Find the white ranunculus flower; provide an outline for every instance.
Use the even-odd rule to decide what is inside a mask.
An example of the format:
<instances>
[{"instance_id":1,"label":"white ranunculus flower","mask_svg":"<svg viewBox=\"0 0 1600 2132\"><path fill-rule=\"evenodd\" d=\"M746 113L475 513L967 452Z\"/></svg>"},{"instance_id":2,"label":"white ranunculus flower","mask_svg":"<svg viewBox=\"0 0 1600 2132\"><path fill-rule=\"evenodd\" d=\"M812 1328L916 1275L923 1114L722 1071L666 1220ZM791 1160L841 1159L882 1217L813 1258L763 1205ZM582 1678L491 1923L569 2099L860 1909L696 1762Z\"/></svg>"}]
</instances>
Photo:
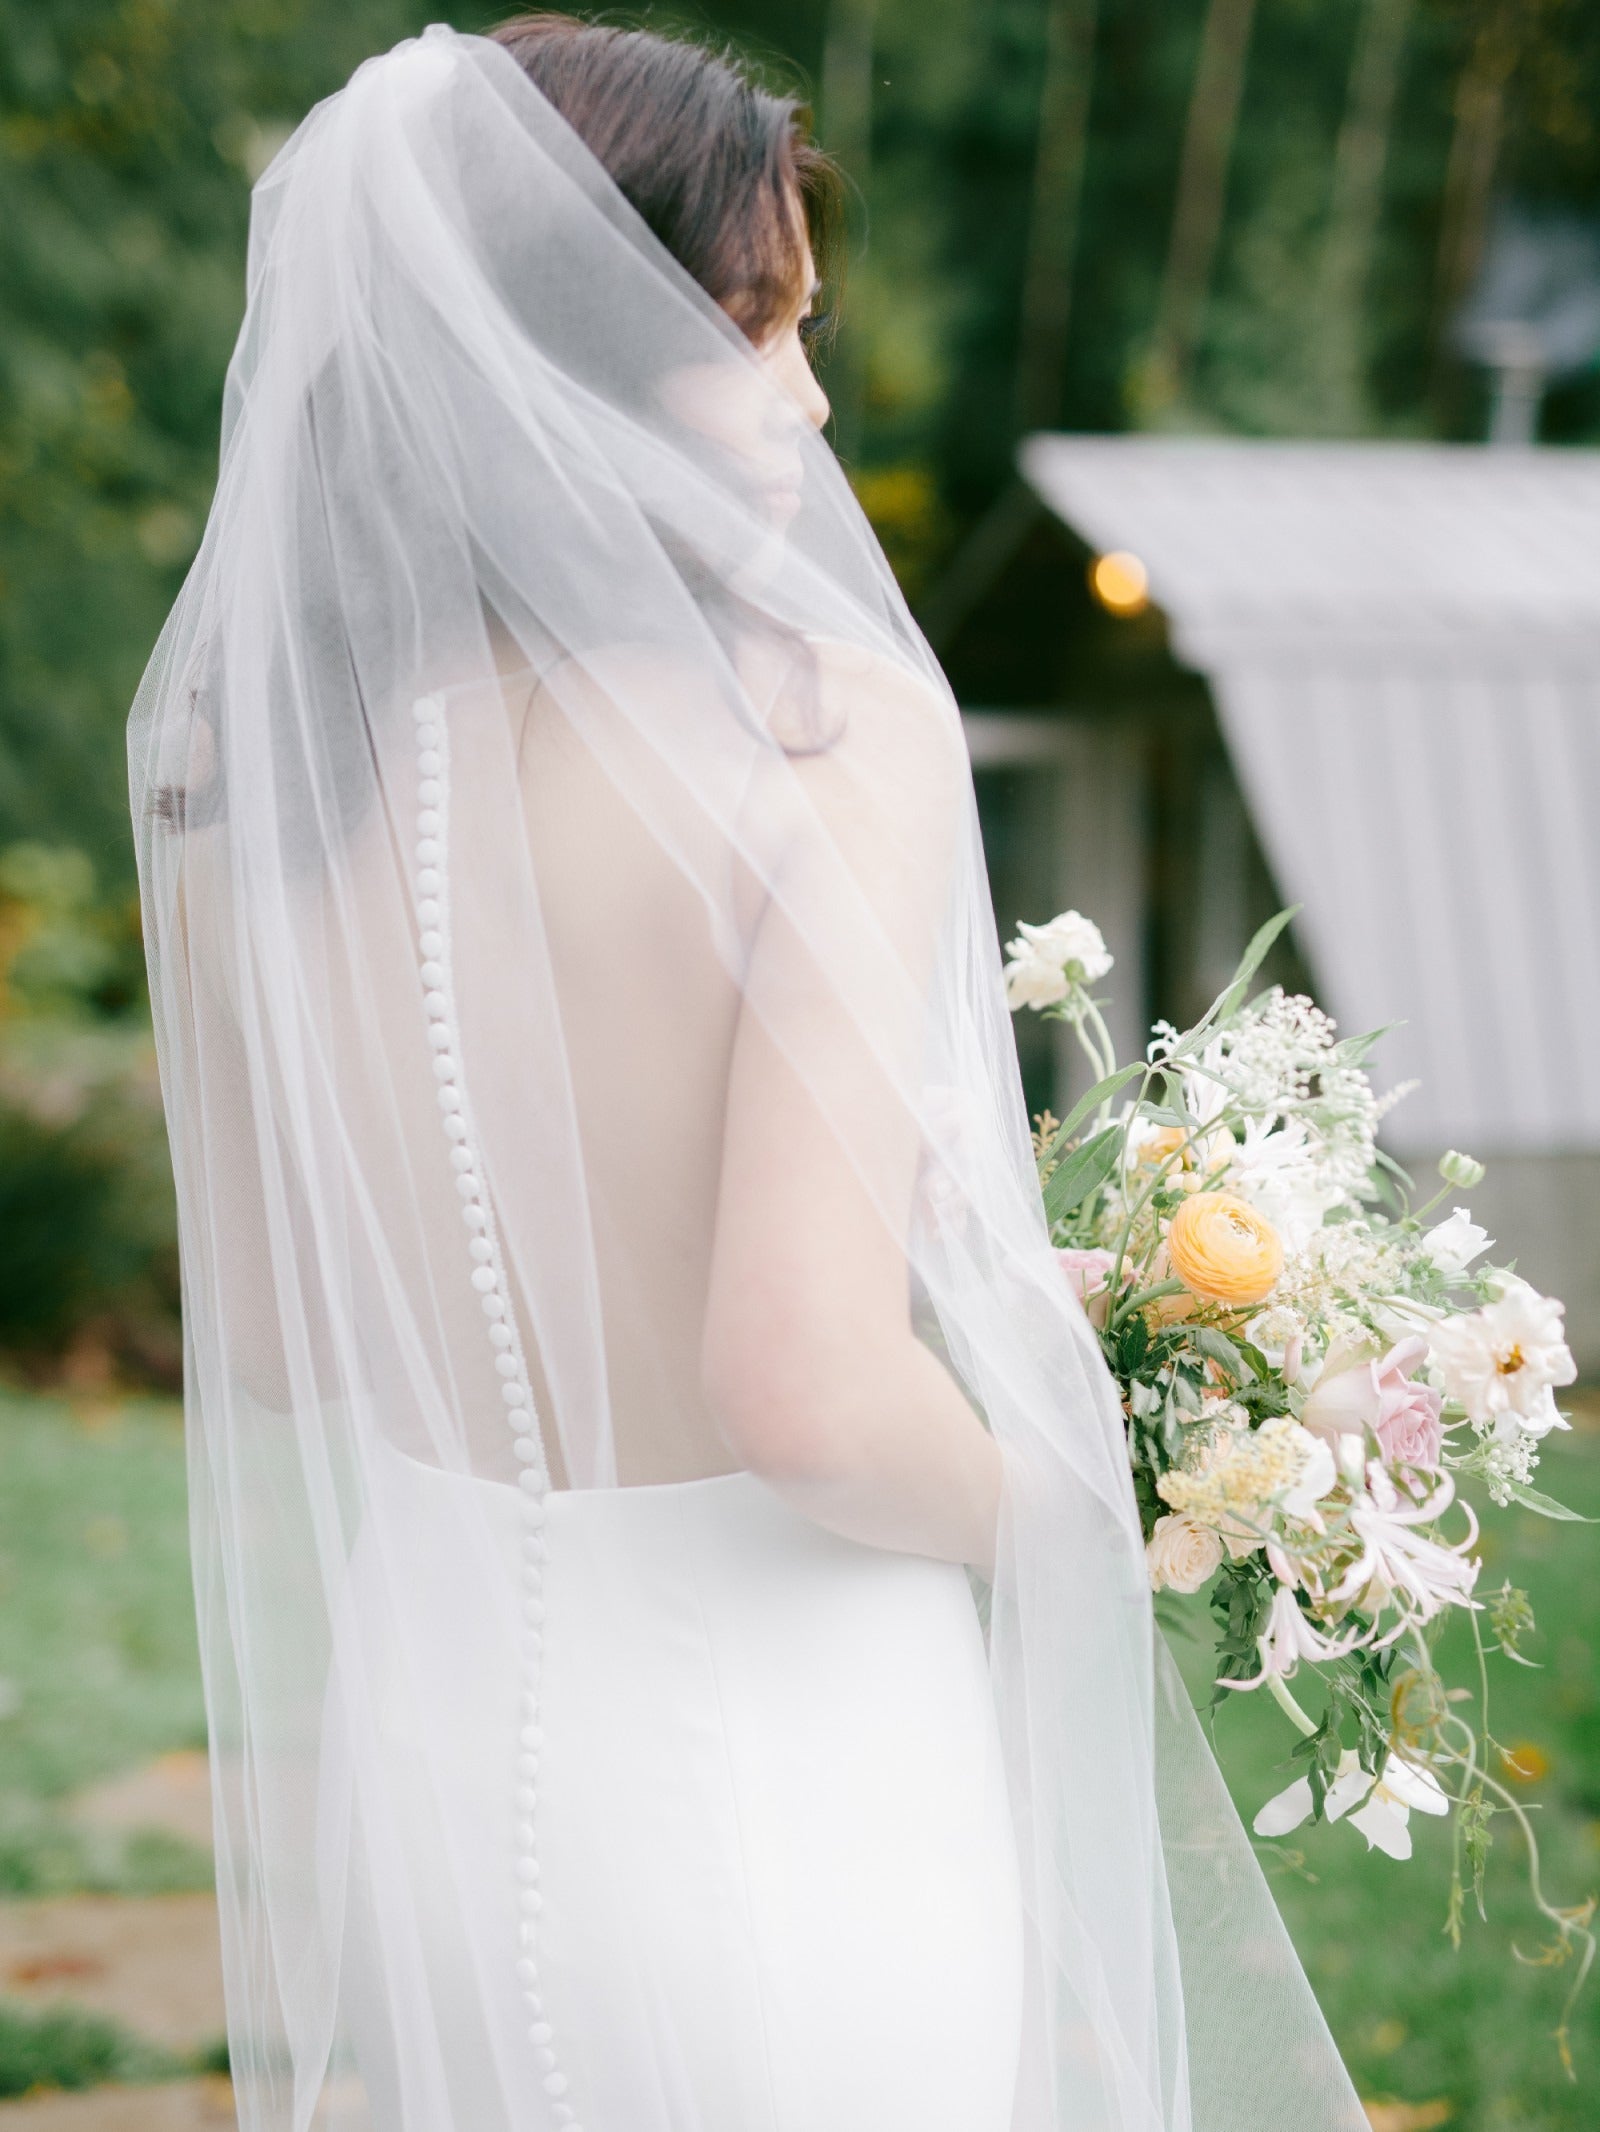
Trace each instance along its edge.
<instances>
[{"instance_id":1,"label":"white ranunculus flower","mask_svg":"<svg viewBox=\"0 0 1600 2132\"><path fill-rule=\"evenodd\" d=\"M1449 1276L1458 1276L1464 1273L1473 1260L1492 1245L1493 1241L1482 1227L1473 1222L1468 1209L1457 1206L1448 1219L1427 1232L1423 1239L1423 1250L1441 1272Z\"/></svg>"},{"instance_id":2,"label":"white ranunculus flower","mask_svg":"<svg viewBox=\"0 0 1600 2132\"><path fill-rule=\"evenodd\" d=\"M1038 926L1019 921L1017 939L1007 943L1008 964L1005 972L1008 1002L1013 1011L1025 1005L1036 1010L1061 1002L1075 986L1092 984L1109 972L1114 962L1096 925L1076 911L1067 911Z\"/></svg>"},{"instance_id":3,"label":"white ranunculus flower","mask_svg":"<svg viewBox=\"0 0 1600 2132\"><path fill-rule=\"evenodd\" d=\"M1147 1564L1152 1590L1167 1588L1188 1594L1198 1591L1220 1567L1223 1550L1218 1535L1185 1515L1166 1514L1158 1519L1146 1548Z\"/></svg>"},{"instance_id":4,"label":"white ranunculus flower","mask_svg":"<svg viewBox=\"0 0 1600 2132\"><path fill-rule=\"evenodd\" d=\"M1070 910L1059 914L1039 928L1019 923L1019 933L1043 954L1063 968L1075 983L1091 984L1108 974L1114 964L1098 926L1076 911Z\"/></svg>"},{"instance_id":5,"label":"white ranunculus flower","mask_svg":"<svg viewBox=\"0 0 1600 2132\"><path fill-rule=\"evenodd\" d=\"M1060 964L1052 962L1028 941L1019 938L1007 944L1008 962L1004 971L1008 1004L1013 1012L1022 1007L1038 1010L1057 1004L1068 996L1072 986Z\"/></svg>"},{"instance_id":6,"label":"white ranunculus flower","mask_svg":"<svg viewBox=\"0 0 1600 2132\"><path fill-rule=\"evenodd\" d=\"M1574 1360L1565 1340L1562 1303L1539 1294L1526 1281L1507 1279L1496 1299L1481 1309L1448 1318L1430 1330L1430 1350L1443 1372L1446 1396L1461 1403L1474 1425L1488 1429L1504 1414L1537 1424L1548 1411L1550 1388L1572 1383L1576 1375Z\"/></svg>"}]
</instances>

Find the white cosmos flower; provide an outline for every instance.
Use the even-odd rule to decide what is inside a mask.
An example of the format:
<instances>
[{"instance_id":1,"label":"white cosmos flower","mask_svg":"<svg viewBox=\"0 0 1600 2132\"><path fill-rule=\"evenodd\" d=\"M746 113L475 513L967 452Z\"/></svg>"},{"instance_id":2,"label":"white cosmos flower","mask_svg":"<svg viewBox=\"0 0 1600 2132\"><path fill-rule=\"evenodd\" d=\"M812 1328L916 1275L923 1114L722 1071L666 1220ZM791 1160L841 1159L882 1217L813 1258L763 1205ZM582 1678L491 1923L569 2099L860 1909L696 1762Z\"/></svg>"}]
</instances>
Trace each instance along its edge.
<instances>
[{"instance_id":1,"label":"white cosmos flower","mask_svg":"<svg viewBox=\"0 0 1600 2132\"><path fill-rule=\"evenodd\" d=\"M1431 1352L1443 1371L1447 1397L1459 1401L1476 1427L1487 1429L1506 1413L1526 1420L1546 1412L1550 1388L1572 1383L1577 1373L1564 1334L1562 1303L1541 1295L1522 1279L1507 1278L1497 1298L1479 1310L1447 1318L1430 1331Z\"/></svg>"},{"instance_id":2,"label":"white cosmos flower","mask_svg":"<svg viewBox=\"0 0 1600 2132\"><path fill-rule=\"evenodd\" d=\"M1324 1798L1324 1813L1330 1821L1345 1817L1365 1835L1368 1845L1402 1861L1411 1856L1409 1813L1414 1809L1434 1815L1447 1815L1450 1801L1430 1769L1391 1753L1378 1779L1362 1768L1354 1751L1346 1748ZM1256 1834L1269 1837L1282 1836L1312 1817L1313 1803L1309 1779L1302 1777L1267 1802L1252 1823Z\"/></svg>"},{"instance_id":3,"label":"white cosmos flower","mask_svg":"<svg viewBox=\"0 0 1600 2132\"><path fill-rule=\"evenodd\" d=\"M1493 1241L1481 1226L1473 1222L1468 1209L1457 1206L1446 1220L1428 1231L1422 1241L1422 1249L1439 1271L1449 1276L1458 1276L1464 1273L1473 1260L1492 1245Z\"/></svg>"},{"instance_id":4,"label":"white cosmos flower","mask_svg":"<svg viewBox=\"0 0 1600 2132\"><path fill-rule=\"evenodd\" d=\"M1532 1412L1525 1414L1503 1414L1497 1417L1493 1432L1494 1441L1513 1442L1526 1438L1541 1439L1554 1428L1569 1430L1572 1423L1557 1409L1553 1389L1547 1386L1536 1400Z\"/></svg>"}]
</instances>

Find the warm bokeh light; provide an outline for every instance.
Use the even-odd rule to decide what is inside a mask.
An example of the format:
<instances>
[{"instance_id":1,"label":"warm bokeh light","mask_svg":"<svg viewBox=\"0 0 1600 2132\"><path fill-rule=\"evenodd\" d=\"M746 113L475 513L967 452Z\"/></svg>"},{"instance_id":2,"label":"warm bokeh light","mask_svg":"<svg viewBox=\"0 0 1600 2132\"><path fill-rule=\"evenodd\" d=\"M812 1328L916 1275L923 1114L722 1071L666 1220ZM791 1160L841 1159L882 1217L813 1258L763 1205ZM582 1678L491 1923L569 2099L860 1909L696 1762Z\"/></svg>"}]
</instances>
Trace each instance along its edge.
<instances>
[{"instance_id":1,"label":"warm bokeh light","mask_svg":"<svg viewBox=\"0 0 1600 2132\"><path fill-rule=\"evenodd\" d=\"M1094 596L1108 611L1120 616L1132 616L1143 612L1149 604L1147 571L1139 557L1129 551L1113 551L1095 558L1089 572L1089 583Z\"/></svg>"}]
</instances>

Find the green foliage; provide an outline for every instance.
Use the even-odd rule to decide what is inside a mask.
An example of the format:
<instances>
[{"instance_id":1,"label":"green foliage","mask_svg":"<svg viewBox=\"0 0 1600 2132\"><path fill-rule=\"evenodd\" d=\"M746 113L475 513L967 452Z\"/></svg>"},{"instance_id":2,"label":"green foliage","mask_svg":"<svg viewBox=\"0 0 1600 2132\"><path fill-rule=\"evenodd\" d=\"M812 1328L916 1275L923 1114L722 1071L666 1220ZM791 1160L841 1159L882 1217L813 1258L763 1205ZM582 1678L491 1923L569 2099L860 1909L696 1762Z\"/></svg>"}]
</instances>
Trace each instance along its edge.
<instances>
[{"instance_id":1,"label":"green foliage","mask_svg":"<svg viewBox=\"0 0 1600 2132\"><path fill-rule=\"evenodd\" d=\"M36 2089L82 2090L108 2082L145 2083L175 2079L186 2069L183 2061L135 2037L114 2022L69 2008L33 2011L0 2001L0 2097L17 2097Z\"/></svg>"},{"instance_id":2,"label":"green foliage","mask_svg":"<svg viewBox=\"0 0 1600 2132\"><path fill-rule=\"evenodd\" d=\"M0 1349L41 1363L92 1336L108 1354L146 1375L173 1376L178 1352L174 1216L143 989L142 950L133 906L126 895L103 899L90 858L77 847L25 842L0 849Z\"/></svg>"},{"instance_id":3,"label":"green foliage","mask_svg":"<svg viewBox=\"0 0 1600 2132\"><path fill-rule=\"evenodd\" d=\"M59 1400L12 1398L0 1403L0 1458L6 1474L0 1508L0 1879L18 1887L17 1855L33 1841L58 1851L35 1878L59 1887L77 1860L97 1885L123 1874L146 1881L159 1858L64 1836L54 1810L71 1791L170 1749L199 1746L205 1741L187 1542L184 1445L177 1411L154 1403L89 1409L81 1421Z\"/></svg>"}]
</instances>

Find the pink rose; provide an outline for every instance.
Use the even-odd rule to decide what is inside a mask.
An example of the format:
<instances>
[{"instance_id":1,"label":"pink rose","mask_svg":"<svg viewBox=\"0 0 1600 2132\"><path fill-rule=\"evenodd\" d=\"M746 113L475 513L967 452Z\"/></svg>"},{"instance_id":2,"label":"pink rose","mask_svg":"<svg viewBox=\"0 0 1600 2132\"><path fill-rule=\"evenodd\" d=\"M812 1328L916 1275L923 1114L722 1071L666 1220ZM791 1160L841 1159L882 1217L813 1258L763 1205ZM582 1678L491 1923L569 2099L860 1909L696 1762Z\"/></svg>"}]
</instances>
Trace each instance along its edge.
<instances>
[{"instance_id":1,"label":"pink rose","mask_svg":"<svg viewBox=\"0 0 1600 2132\"><path fill-rule=\"evenodd\" d=\"M1377 1377L1382 1407L1374 1429L1388 1462L1437 1472L1442 1452L1441 1392L1413 1380L1408 1373L1427 1355L1428 1342L1413 1336L1395 1345L1381 1363L1372 1366Z\"/></svg>"},{"instance_id":2,"label":"pink rose","mask_svg":"<svg viewBox=\"0 0 1600 2132\"><path fill-rule=\"evenodd\" d=\"M1442 1446L1441 1395L1408 1374L1426 1357L1427 1342L1414 1336L1398 1342L1381 1360L1361 1360L1325 1369L1307 1401L1301 1417L1304 1426L1333 1444L1343 1434L1361 1435L1369 1428L1377 1437L1386 1461L1431 1470L1438 1469Z\"/></svg>"},{"instance_id":3,"label":"pink rose","mask_svg":"<svg viewBox=\"0 0 1600 2132\"><path fill-rule=\"evenodd\" d=\"M1109 1301L1108 1283L1116 1255L1104 1249L1063 1248L1056 1251L1056 1258L1069 1285L1095 1326L1103 1326L1107 1317Z\"/></svg>"}]
</instances>

